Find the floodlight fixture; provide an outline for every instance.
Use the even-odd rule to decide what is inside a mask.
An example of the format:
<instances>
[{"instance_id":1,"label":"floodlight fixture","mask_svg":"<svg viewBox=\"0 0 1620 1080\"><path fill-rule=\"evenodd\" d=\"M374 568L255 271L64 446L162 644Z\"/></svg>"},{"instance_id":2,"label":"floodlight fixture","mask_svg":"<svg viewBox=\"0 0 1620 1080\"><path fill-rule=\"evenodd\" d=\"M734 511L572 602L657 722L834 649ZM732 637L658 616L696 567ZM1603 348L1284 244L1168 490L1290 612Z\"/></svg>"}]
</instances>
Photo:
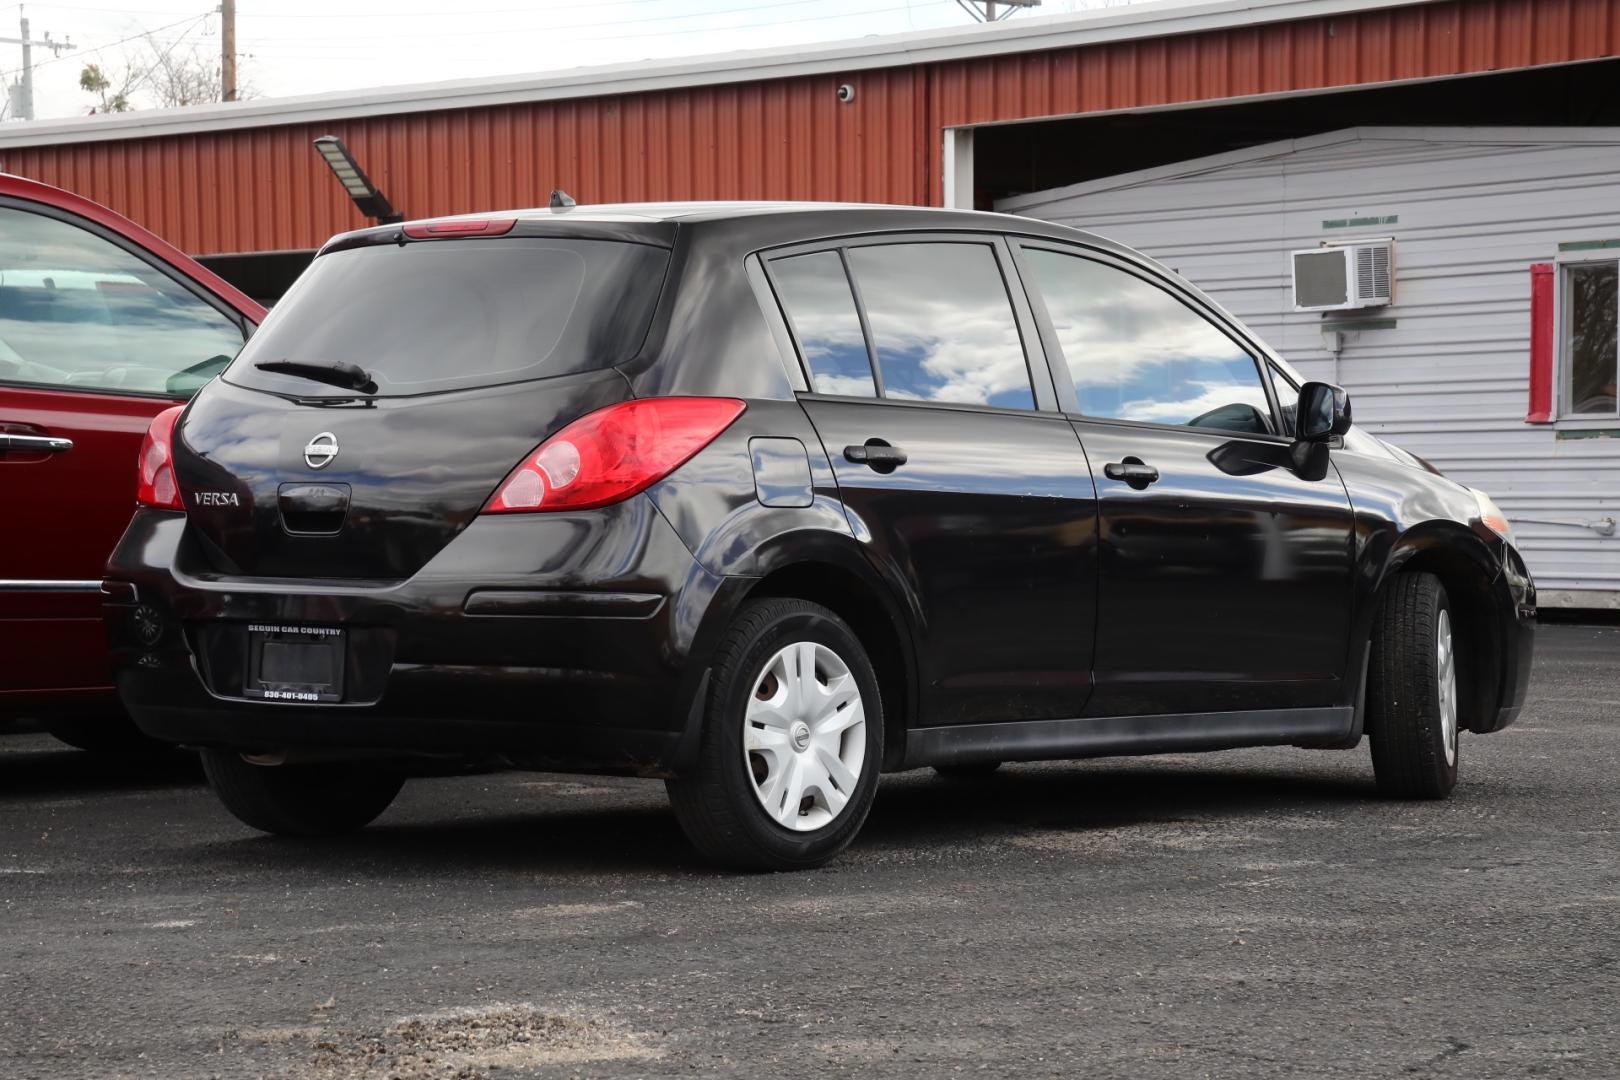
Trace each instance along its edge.
<instances>
[{"instance_id":1,"label":"floodlight fixture","mask_svg":"<svg viewBox=\"0 0 1620 1080\"><path fill-rule=\"evenodd\" d=\"M333 173L362 214L384 224L399 223L405 216L397 212L384 194L369 178L339 137L328 135L314 139L314 145Z\"/></svg>"}]
</instances>

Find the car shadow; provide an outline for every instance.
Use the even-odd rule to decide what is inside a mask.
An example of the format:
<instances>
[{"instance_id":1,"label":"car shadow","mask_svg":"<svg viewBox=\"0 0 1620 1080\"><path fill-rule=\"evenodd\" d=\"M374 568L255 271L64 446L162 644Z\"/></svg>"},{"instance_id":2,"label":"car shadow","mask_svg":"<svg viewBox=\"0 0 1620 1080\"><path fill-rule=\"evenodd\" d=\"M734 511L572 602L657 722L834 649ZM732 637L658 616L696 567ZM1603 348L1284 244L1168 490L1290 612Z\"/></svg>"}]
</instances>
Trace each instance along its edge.
<instances>
[{"instance_id":1,"label":"car shadow","mask_svg":"<svg viewBox=\"0 0 1620 1080\"><path fill-rule=\"evenodd\" d=\"M1326 772L1308 769L1235 767L1201 763L1195 766L1144 757L1126 765L1076 761L1054 765L1006 767L982 779L949 779L925 773L885 787L857 843L919 844L977 839L989 841L1035 830L1083 831L1175 822L1215 822L1277 814L1332 813L1354 809L1379 798L1369 769L1362 775L1354 769Z\"/></svg>"},{"instance_id":2,"label":"car shadow","mask_svg":"<svg viewBox=\"0 0 1620 1080\"><path fill-rule=\"evenodd\" d=\"M448 875L479 877L507 874L543 875L549 877L609 872L632 875L663 876L678 872L708 873L708 869L688 847L670 810L653 804L644 808L607 808L478 816L451 821L427 821L391 824L385 819L359 832L336 837L307 839L258 835L192 846L188 856L202 862L239 862L245 866L263 867L269 858L285 873L319 875L360 871L397 880L442 880Z\"/></svg>"},{"instance_id":3,"label":"car shadow","mask_svg":"<svg viewBox=\"0 0 1620 1080\"><path fill-rule=\"evenodd\" d=\"M1370 772L1191 766L1143 760L1124 767L1081 762L1007 768L983 780L949 780L924 771L887 779L854 848L855 852L970 844L994 845L1043 830L1123 829L1177 822L1219 823L1275 815L1320 814L1325 820L1378 799ZM400 822L384 819L357 834L314 840L253 836L196 845L190 855L201 861L225 861L262 866L268 857L290 873L366 872L403 880L512 873L559 879L572 875L707 876L719 873L691 850L656 785L646 789L625 788L605 806L599 799L578 807ZM455 785L446 785L445 815L456 814Z\"/></svg>"},{"instance_id":4,"label":"car shadow","mask_svg":"<svg viewBox=\"0 0 1620 1080\"><path fill-rule=\"evenodd\" d=\"M114 754L90 753L70 747L44 735L0 735L0 802L45 794L64 795L185 786L195 786L204 780L195 754L179 751L161 751L150 754Z\"/></svg>"}]
</instances>

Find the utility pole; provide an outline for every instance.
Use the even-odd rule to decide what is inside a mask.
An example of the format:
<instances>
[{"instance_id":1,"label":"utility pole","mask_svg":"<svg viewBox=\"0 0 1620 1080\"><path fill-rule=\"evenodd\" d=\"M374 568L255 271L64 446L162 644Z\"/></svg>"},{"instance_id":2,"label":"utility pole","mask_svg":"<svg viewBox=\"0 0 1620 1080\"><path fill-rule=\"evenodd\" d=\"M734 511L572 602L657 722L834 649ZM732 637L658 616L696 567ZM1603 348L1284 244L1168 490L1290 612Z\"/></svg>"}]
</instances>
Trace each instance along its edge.
<instances>
[{"instance_id":1,"label":"utility pole","mask_svg":"<svg viewBox=\"0 0 1620 1080\"><path fill-rule=\"evenodd\" d=\"M69 41L56 42L52 40L48 31L37 43L31 37L29 20L24 14L20 19L20 38L0 38L0 43L21 45L22 56L20 82L8 88L14 114L23 120L35 120L33 77L32 46L36 44L49 49L56 55L73 48Z\"/></svg>"},{"instance_id":2,"label":"utility pole","mask_svg":"<svg viewBox=\"0 0 1620 1080\"><path fill-rule=\"evenodd\" d=\"M220 0L222 54L221 57L222 101L227 102L237 101L236 5L235 0Z\"/></svg>"},{"instance_id":3,"label":"utility pole","mask_svg":"<svg viewBox=\"0 0 1620 1080\"><path fill-rule=\"evenodd\" d=\"M1041 0L981 0L957 0L958 4L971 14L977 21L989 23L1004 20L1021 8L1039 7ZM1006 10L998 11L998 7Z\"/></svg>"}]
</instances>

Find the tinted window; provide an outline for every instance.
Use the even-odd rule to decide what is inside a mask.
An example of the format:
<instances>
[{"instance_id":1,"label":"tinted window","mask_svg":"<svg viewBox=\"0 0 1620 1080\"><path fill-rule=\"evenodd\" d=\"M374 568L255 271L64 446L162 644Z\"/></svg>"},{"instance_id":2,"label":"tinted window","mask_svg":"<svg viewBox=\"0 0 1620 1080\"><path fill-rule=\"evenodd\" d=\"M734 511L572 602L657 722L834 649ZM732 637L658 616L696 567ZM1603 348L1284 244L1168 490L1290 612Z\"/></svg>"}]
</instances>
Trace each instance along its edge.
<instances>
[{"instance_id":1,"label":"tinted window","mask_svg":"<svg viewBox=\"0 0 1620 1080\"><path fill-rule=\"evenodd\" d=\"M773 261L771 265L773 280L809 372L813 389L818 393L863 396L876 396L865 338L843 264L837 252L820 252Z\"/></svg>"},{"instance_id":2,"label":"tinted window","mask_svg":"<svg viewBox=\"0 0 1620 1080\"><path fill-rule=\"evenodd\" d=\"M662 248L608 241L510 238L453 240L367 246L320 255L295 284L226 375L230 382L289 394L341 397L345 391L297 377L258 370L254 364L276 360L354 363L369 372L384 396L464 389L604 368L631 358L644 340L661 288L669 253Z\"/></svg>"},{"instance_id":3,"label":"tinted window","mask_svg":"<svg viewBox=\"0 0 1620 1080\"><path fill-rule=\"evenodd\" d=\"M1080 411L1091 416L1259 433L1271 433L1269 404L1254 360L1225 333L1163 288L1125 271L1097 261L1047 250L1025 249L1029 266L1049 313L1077 391Z\"/></svg>"},{"instance_id":4,"label":"tinted window","mask_svg":"<svg viewBox=\"0 0 1620 1080\"><path fill-rule=\"evenodd\" d=\"M967 243L920 243L851 248L846 252L866 311L886 397L1033 408L1034 401L1020 336L992 246Z\"/></svg>"},{"instance_id":5,"label":"tinted window","mask_svg":"<svg viewBox=\"0 0 1620 1080\"><path fill-rule=\"evenodd\" d=\"M242 346L243 332L236 322L150 264L102 237L65 221L14 208L0 207L0 380L69 389L97 389L182 395L191 393L220 370Z\"/></svg>"}]
</instances>

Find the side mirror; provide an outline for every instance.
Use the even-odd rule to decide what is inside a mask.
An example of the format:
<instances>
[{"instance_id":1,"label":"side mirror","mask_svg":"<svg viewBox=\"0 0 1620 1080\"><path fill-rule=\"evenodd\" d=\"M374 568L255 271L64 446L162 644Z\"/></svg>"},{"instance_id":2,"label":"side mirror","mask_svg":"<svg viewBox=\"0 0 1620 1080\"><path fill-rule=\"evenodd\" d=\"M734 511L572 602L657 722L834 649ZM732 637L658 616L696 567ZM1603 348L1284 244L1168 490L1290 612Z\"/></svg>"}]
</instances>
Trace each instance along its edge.
<instances>
[{"instance_id":1,"label":"side mirror","mask_svg":"<svg viewBox=\"0 0 1620 1080\"><path fill-rule=\"evenodd\" d=\"M1297 412L1297 440L1307 443L1319 443L1345 434L1352 425L1352 413L1348 392L1337 386L1321 382L1307 382L1301 387Z\"/></svg>"}]
</instances>

